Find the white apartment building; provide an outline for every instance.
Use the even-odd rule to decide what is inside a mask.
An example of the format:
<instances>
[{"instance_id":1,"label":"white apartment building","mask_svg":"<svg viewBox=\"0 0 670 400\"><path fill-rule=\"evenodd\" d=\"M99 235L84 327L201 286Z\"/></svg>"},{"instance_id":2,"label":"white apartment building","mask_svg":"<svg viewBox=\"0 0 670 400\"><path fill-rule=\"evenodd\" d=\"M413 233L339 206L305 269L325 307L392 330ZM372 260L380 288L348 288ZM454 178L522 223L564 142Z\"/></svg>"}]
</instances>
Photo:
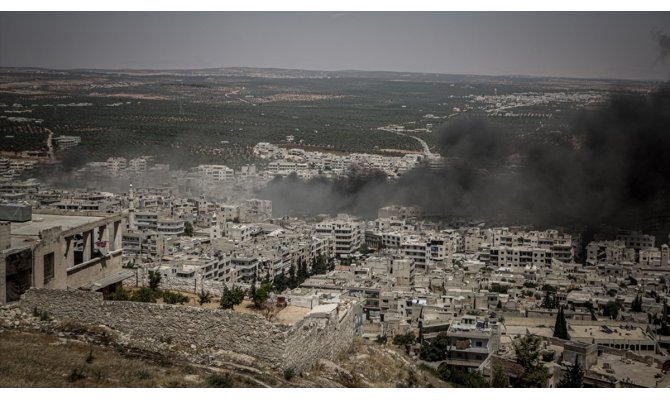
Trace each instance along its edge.
<instances>
[{"instance_id":1,"label":"white apartment building","mask_svg":"<svg viewBox=\"0 0 670 400\"><path fill-rule=\"evenodd\" d=\"M639 250L639 264L647 266L661 266L662 255L661 250L657 248L648 248Z\"/></svg>"},{"instance_id":2,"label":"white apartment building","mask_svg":"<svg viewBox=\"0 0 670 400\"><path fill-rule=\"evenodd\" d=\"M127 166L127 160L122 157L110 157L105 161L105 166L108 172L112 175L118 175L121 170L125 170Z\"/></svg>"},{"instance_id":3,"label":"white apartment building","mask_svg":"<svg viewBox=\"0 0 670 400\"><path fill-rule=\"evenodd\" d=\"M414 264L417 268L425 268L428 264L430 256L429 249L425 241L417 239L410 238L405 240L401 245L402 254L407 258L413 260Z\"/></svg>"},{"instance_id":4,"label":"white apartment building","mask_svg":"<svg viewBox=\"0 0 670 400\"><path fill-rule=\"evenodd\" d=\"M235 175L234 170L224 165L207 164L196 167L196 173L197 171L205 182L225 182L234 180Z\"/></svg>"},{"instance_id":5,"label":"white apartment building","mask_svg":"<svg viewBox=\"0 0 670 400\"><path fill-rule=\"evenodd\" d=\"M595 265L599 263L619 263L624 261L633 262L635 261L635 250L632 248L627 248L624 241L599 241L589 243L586 248L587 254L586 262L591 265Z\"/></svg>"},{"instance_id":6,"label":"white apartment building","mask_svg":"<svg viewBox=\"0 0 670 400\"><path fill-rule=\"evenodd\" d=\"M551 267L552 254L550 250L525 246L492 246L489 250L489 262L492 267L524 267L528 266L543 267Z\"/></svg>"},{"instance_id":7,"label":"white apartment building","mask_svg":"<svg viewBox=\"0 0 670 400\"><path fill-rule=\"evenodd\" d=\"M128 170L133 173L138 174L142 174L146 172L148 163L146 158L144 157L139 157L128 161Z\"/></svg>"},{"instance_id":8,"label":"white apartment building","mask_svg":"<svg viewBox=\"0 0 670 400\"><path fill-rule=\"evenodd\" d=\"M254 235L260 232L260 228L256 226L252 225L226 223L227 228L225 234L225 236L238 243L249 241Z\"/></svg>"},{"instance_id":9,"label":"white apartment building","mask_svg":"<svg viewBox=\"0 0 670 400\"><path fill-rule=\"evenodd\" d=\"M183 220L161 217L157 212L140 211L136 211L134 219L135 221L135 225L138 230L152 230L165 235L178 235L184 233L185 220Z\"/></svg>"},{"instance_id":10,"label":"white apartment building","mask_svg":"<svg viewBox=\"0 0 670 400\"><path fill-rule=\"evenodd\" d=\"M320 236L330 236L334 238L335 242L335 254L338 256L346 256L355 252L364 242L364 235L361 223L351 220L347 215L342 218L332 221L317 224L316 229L316 234Z\"/></svg>"},{"instance_id":11,"label":"white apartment building","mask_svg":"<svg viewBox=\"0 0 670 400\"><path fill-rule=\"evenodd\" d=\"M291 174L291 173L295 173L299 175L304 174L308 171L308 164L303 162L274 161L269 163L267 167L267 171L270 175L274 176L278 175L283 176L287 176Z\"/></svg>"}]
</instances>

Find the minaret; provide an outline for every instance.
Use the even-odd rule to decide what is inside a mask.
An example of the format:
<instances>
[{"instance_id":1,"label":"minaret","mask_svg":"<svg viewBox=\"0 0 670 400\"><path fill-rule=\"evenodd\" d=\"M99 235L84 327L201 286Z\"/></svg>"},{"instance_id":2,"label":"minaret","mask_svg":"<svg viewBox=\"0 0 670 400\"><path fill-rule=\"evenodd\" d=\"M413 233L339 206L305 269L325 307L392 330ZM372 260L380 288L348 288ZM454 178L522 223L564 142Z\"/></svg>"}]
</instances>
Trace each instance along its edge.
<instances>
[{"instance_id":1,"label":"minaret","mask_svg":"<svg viewBox=\"0 0 670 400\"><path fill-rule=\"evenodd\" d=\"M210 232L210 240L221 238L220 226L218 222L217 215L215 212L212 217L212 222Z\"/></svg>"},{"instance_id":2,"label":"minaret","mask_svg":"<svg viewBox=\"0 0 670 400\"><path fill-rule=\"evenodd\" d=\"M131 184L130 183L129 194L129 200L128 223L128 230L132 231L136 230L135 219L134 193L133 185Z\"/></svg>"}]
</instances>

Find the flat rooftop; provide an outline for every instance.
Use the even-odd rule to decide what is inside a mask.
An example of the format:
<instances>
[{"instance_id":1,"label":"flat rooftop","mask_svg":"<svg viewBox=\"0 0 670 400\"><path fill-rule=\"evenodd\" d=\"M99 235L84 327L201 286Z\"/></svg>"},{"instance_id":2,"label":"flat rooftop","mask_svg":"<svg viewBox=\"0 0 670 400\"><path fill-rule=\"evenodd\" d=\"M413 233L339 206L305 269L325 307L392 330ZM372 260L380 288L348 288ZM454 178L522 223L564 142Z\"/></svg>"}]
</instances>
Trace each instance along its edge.
<instances>
[{"instance_id":1,"label":"flat rooftop","mask_svg":"<svg viewBox=\"0 0 670 400\"><path fill-rule=\"evenodd\" d=\"M572 328L569 332L572 340L578 340L580 339L590 341L591 339L602 340L608 340L649 341L653 341L653 339L649 338L642 329L636 327L630 330L623 329L617 324L612 324L607 326L612 330L616 330L618 332L607 333L601 330L601 325L581 326L572 326Z\"/></svg>"},{"instance_id":2,"label":"flat rooftop","mask_svg":"<svg viewBox=\"0 0 670 400\"><path fill-rule=\"evenodd\" d=\"M12 222L11 225L11 236L31 236L38 237L40 231L58 226L61 226L63 231L93 222L102 220L106 217L86 216L62 215L40 214L32 214L32 220L30 221L18 223Z\"/></svg>"},{"instance_id":3,"label":"flat rooftop","mask_svg":"<svg viewBox=\"0 0 670 400\"><path fill-rule=\"evenodd\" d=\"M304 319L305 316L311 311L310 308L305 307L301 307L290 305L288 305L279 312L276 317L276 322L280 324L292 325Z\"/></svg>"},{"instance_id":4,"label":"flat rooftop","mask_svg":"<svg viewBox=\"0 0 670 400\"><path fill-rule=\"evenodd\" d=\"M654 377L662 371L654 365L650 366L648 364L624 359L620 356L603 353L598 359L598 364L594 365L590 370L605 375L614 376L619 380L629 379L634 383L648 387L654 387L667 388L670 384L670 374L660 374L660 380ZM609 364L609 368L604 367L605 362Z\"/></svg>"}]
</instances>

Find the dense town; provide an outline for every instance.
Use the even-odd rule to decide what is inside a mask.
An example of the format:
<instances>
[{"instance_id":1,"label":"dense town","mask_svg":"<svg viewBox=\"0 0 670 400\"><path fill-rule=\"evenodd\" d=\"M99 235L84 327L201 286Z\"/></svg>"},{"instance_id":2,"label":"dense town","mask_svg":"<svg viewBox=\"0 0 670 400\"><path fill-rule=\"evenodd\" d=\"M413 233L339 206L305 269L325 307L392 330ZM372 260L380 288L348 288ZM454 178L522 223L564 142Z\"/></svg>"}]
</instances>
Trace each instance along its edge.
<instances>
[{"instance_id":1,"label":"dense town","mask_svg":"<svg viewBox=\"0 0 670 400\"><path fill-rule=\"evenodd\" d=\"M260 143L252 151L265 164L244 166L237 171L224 165L201 165L189 171L171 171L169 165L154 163L150 157L128 159L118 157L87 165L73 174L83 181L82 189L58 189L36 179L16 180L18 166L2 160L0 192L0 302L6 329L19 327L9 316L17 307L49 313L56 318L71 318L78 301L92 310L125 301L171 304L175 307L204 307L238 310L242 303L263 323L292 332L278 342L284 353L265 358L254 353L253 342L268 339L251 337L252 350L233 339L224 349L266 362L271 369L279 363L290 363L290 371L308 370L318 359L334 357L356 337L384 345L397 345L418 364L448 372L454 381L472 379L497 387L555 387L573 384L595 387L668 387L670 337L667 281L670 277L670 252L668 244L642 232L605 229L586 242L581 234L561 229L537 229L531 226L490 226L483 220L462 219L447 222L425 218L418 207L389 205L378 210L377 218L367 220L345 214L299 218L274 215L271 201L252 197L253 190L279 175L339 177L354 168L377 168L392 179L423 161L438 162L440 157L418 153L397 157L363 154L340 155ZM131 182L124 191L116 193L90 189L97 176L126 179ZM328 334L336 344L328 355L310 345L310 338ZM81 320L124 331L123 317L116 325L92 311ZM163 173L170 185L155 185L140 177ZM78 146L77 137L59 137L56 146ZM174 334L174 341L197 343L197 337ZM74 292L95 296L90 298L59 298ZM305 349L292 350L299 333ZM133 327L125 332L142 342ZM150 313L146 318L166 318Z\"/></svg>"}]
</instances>

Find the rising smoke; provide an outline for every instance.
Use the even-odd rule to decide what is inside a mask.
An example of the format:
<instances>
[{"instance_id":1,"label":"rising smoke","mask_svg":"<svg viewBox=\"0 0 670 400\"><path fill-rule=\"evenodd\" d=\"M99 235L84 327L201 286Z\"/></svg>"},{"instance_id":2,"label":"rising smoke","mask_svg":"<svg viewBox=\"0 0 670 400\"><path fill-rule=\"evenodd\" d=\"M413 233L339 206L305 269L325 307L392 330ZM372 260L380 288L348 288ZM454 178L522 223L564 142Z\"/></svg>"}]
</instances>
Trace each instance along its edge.
<instances>
[{"instance_id":1,"label":"rising smoke","mask_svg":"<svg viewBox=\"0 0 670 400\"><path fill-rule=\"evenodd\" d=\"M303 181L295 177L277 178L259 193L260 197L271 199L277 215L289 215L345 212L365 217L375 217L377 208L391 204L418 205L429 215L483 218L509 223L531 223L539 225L559 225L582 224L595 227L601 224L632 227L658 204L669 198L670 186L670 89L663 88L644 96L615 96L602 109L586 112L576 119L567 137L578 138L557 144L530 144L519 147L494 125L483 119L465 119L447 123L436 131L440 153L446 162L438 169L423 165L410 171L395 182L388 181L378 172L355 171L348 177L333 181L322 179Z\"/></svg>"}]
</instances>

